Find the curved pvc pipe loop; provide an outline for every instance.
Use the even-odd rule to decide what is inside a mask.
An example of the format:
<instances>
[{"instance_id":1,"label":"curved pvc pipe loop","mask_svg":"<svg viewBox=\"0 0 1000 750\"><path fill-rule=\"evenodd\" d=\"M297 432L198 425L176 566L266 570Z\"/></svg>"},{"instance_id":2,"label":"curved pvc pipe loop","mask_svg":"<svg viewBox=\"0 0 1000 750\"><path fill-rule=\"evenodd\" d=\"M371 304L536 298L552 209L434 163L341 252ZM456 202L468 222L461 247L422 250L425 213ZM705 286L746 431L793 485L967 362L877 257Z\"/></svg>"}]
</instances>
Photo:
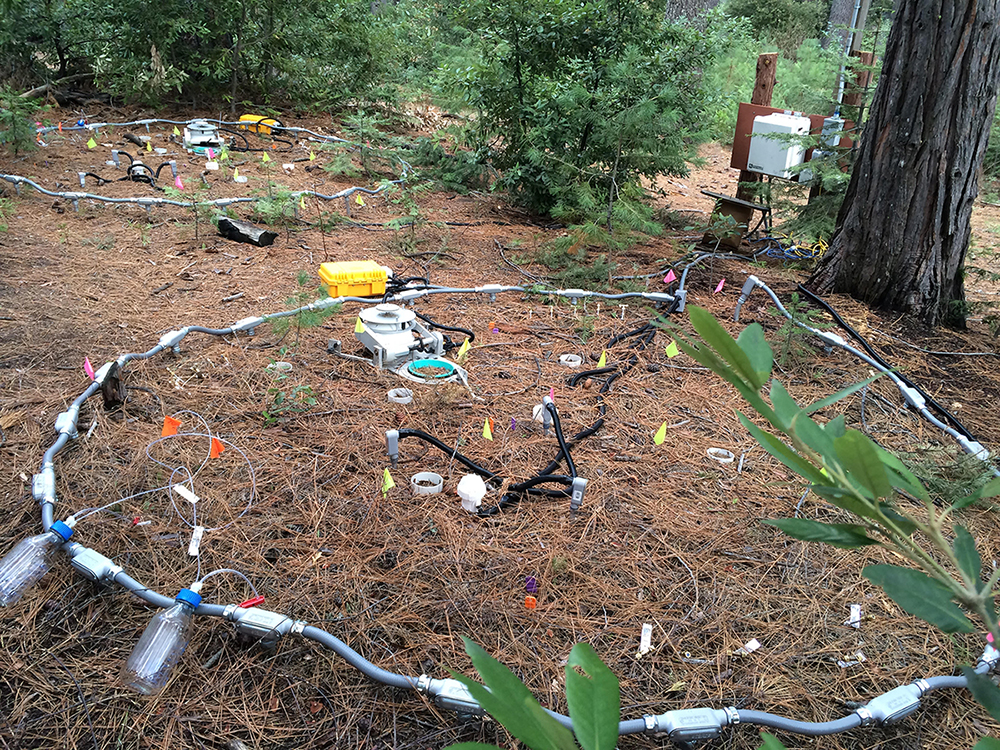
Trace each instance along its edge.
<instances>
[{"instance_id":1,"label":"curved pvc pipe loop","mask_svg":"<svg viewBox=\"0 0 1000 750\"><path fill-rule=\"evenodd\" d=\"M410 482L411 490L414 495L426 495L437 494L441 492L443 488L443 479L439 474L432 472L419 472L411 477Z\"/></svg>"}]
</instances>

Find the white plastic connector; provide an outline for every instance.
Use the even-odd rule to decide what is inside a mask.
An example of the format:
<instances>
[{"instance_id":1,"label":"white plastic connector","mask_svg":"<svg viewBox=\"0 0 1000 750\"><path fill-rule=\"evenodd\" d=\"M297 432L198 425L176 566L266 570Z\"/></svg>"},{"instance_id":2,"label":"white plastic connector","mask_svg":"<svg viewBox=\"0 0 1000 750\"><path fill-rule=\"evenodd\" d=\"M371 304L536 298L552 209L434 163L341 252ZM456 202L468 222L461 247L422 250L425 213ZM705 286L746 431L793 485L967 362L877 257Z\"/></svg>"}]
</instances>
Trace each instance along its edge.
<instances>
[{"instance_id":1,"label":"white plastic connector","mask_svg":"<svg viewBox=\"0 0 1000 750\"><path fill-rule=\"evenodd\" d=\"M897 383L906 403L919 411L924 409L926 405L926 401L918 390L909 386L904 383Z\"/></svg>"},{"instance_id":2,"label":"white plastic connector","mask_svg":"<svg viewBox=\"0 0 1000 750\"><path fill-rule=\"evenodd\" d=\"M44 466L40 472L34 475L32 481L32 494L34 499L40 503L54 505L56 501L55 485L56 479L53 464L49 463Z\"/></svg>"},{"instance_id":3,"label":"white plastic connector","mask_svg":"<svg viewBox=\"0 0 1000 750\"><path fill-rule=\"evenodd\" d=\"M920 687L911 684L898 687L873 699L866 704L865 708L872 721L880 725L886 725L898 722L918 709L920 705Z\"/></svg>"},{"instance_id":4,"label":"white plastic connector","mask_svg":"<svg viewBox=\"0 0 1000 750\"><path fill-rule=\"evenodd\" d=\"M834 346L843 347L847 346L846 341L839 335L826 331L814 331L814 333L829 344Z\"/></svg>"},{"instance_id":5,"label":"white plastic connector","mask_svg":"<svg viewBox=\"0 0 1000 750\"><path fill-rule=\"evenodd\" d=\"M964 451L968 454L972 455L981 460L985 461L989 459L990 455L989 451L977 441L970 440L960 435L957 438L957 440Z\"/></svg>"},{"instance_id":6,"label":"white plastic connector","mask_svg":"<svg viewBox=\"0 0 1000 750\"><path fill-rule=\"evenodd\" d=\"M248 331L252 334L253 330L265 322L264 318L257 316L259 317L248 317L238 321L231 326L232 330L239 332Z\"/></svg>"},{"instance_id":7,"label":"white plastic connector","mask_svg":"<svg viewBox=\"0 0 1000 750\"><path fill-rule=\"evenodd\" d=\"M398 302L403 302L412 300L424 296L424 290L406 289L393 296L393 299Z\"/></svg>"},{"instance_id":8,"label":"white plastic connector","mask_svg":"<svg viewBox=\"0 0 1000 750\"><path fill-rule=\"evenodd\" d=\"M393 469L397 466L399 454L399 434L398 430L389 430L385 432L386 437L387 453L390 458Z\"/></svg>"},{"instance_id":9,"label":"white plastic connector","mask_svg":"<svg viewBox=\"0 0 1000 750\"><path fill-rule=\"evenodd\" d=\"M94 582L111 581L117 575L122 572L122 568L114 563L110 559L92 549L74 543L70 548L69 552L71 556L70 565L84 577Z\"/></svg>"},{"instance_id":10,"label":"white plastic connector","mask_svg":"<svg viewBox=\"0 0 1000 750\"><path fill-rule=\"evenodd\" d=\"M197 557L200 553L200 547L205 531L205 527L199 525L194 527L191 540L188 549L188 555L192 557Z\"/></svg>"},{"instance_id":11,"label":"white plastic connector","mask_svg":"<svg viewBox=\"0 0 1000 750\"><path fill-rule=\"evenodd\" d=\"M695 743L716 738L721 735L722 728L730 723L730 716L726 711L707 708L694 708L669 711L663 714L644 718L647 735L666 734L671 741L677 744Z\"/></svg>"},{"instance_id":12,"label":"white plastic connector","mask_svg":"<svg viewBox=\"0 0 1000 750\"><path fill-rule=\"evenodd\" d=\"M588 480L581 477L575 477L572 482L570 504L571 512L576 512L581 507L584 497Z\"/></svg>"},{"instance_id":13,"label":"white plastic connector","mask_svg":"<svg viewBox=\"0 0 1000 750\"><path fill-rule=\"evenodd\" d=\"M442 708L450 710L464 716L481 716L485 714L484 710L473 697L467 687L457 680L452 678L444 679L431 679L425 690L433 699L435 704Z\"/></svg>"},{"instance_id":14,"label":"white plastic connector","mask_svg":"<svg viewBox=\"0 0 1000 750\"><path fill-rule=\"evenodd\" d=\"M94 381L99 384L103 384L104 381L111 369L114 363L112 362L106 363L95 372Z\"/></svg>"},{"instance_id":15,"label":"white plastic connector","mask_svg":"<svg viewBox=\"0 0 1000 750\"><path fill-rule=\"evenodd\" d=\"M189 327L185 327L164 334L159 340L158 345L163 348L170 348L175 347L189 332Z\"/></svg>"},{"instance_id":16,"label":"white plastic connector","mask_svg":"<svg viewBox=\"0 0 1000 750\"><path fill-rule=\"evenodd\" d=\"M79 414L79 406L73 404L68 410L57 415L54 425L56 433L65 434L72 438L77 438L77 422Z\"/></svg>"},{"instance_id":17,"label":"white plastic connector","mask_svg":"<svg viewBox=\"0 0 1000 750\"><path fill-rule=\"evenodd\" d=\"M171 485L173 490L184 499L193 504L199 502L200 498L185 486L180 484Z\"/></svg>"},{"instance_id":18,"label":"white plastic connector","mask_svg":"<svg viewBox=\"0 0 1000 750\"><path fill-rule=\"evenodd\" d=\"M556 293L569 299L574 306L578 303L578 299L591 296L591 292L580 289L564 289L559 291Z\"/></svg>"}]
</instances>

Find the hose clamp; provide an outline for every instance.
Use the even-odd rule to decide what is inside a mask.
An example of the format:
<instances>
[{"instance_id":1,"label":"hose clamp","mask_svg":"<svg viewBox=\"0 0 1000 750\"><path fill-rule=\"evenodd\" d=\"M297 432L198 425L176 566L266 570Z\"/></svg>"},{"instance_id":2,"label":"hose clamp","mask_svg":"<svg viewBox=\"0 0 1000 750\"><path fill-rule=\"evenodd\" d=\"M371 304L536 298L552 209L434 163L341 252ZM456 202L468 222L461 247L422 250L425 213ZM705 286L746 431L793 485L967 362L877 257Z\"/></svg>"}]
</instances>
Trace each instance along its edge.
<instances>
[{"instance_id":1,"label":"hose clamp","mask_svg":"<svg viewBox=\"0 0 1000 750\"><path fill-rule=\"evenodd\" d=\"M431 677L426 674L422 674L417 678L416 687L417 691L425 695L429 690L431 683Z\"/></svg>"},{"instance_id":2,"label":"hose clamp","mask_svg":"<svg viewBox=\"0 0 1000 750\"><path fill-rule=\"evenodd\" d=\"M875 720L873 714L865 707L860 707L856 710L856 714L861 718L861 726L870 726L874 724Z\"/></svg>"},{"instance_id":3,"label":"hose clamp","mask_svg":"<svg viewBox=\"0 0 1000 750\"><path fill-rule=\"evenodd\" d=\"M222 615L224 619L234 620L233 616L236 611L240 607L236 604L229 604L225 606Z\"/></svg>"},{"instance_id":4,"label":"hose clamp","mask_svg":"<svg viewBox=\"0 0 1000 750\"><path fill-rule=\"evenodd\" d=\"M922 678L917 680L913 684L919 689L919 695L922 696L931 690L929 682L925 679Z\"/></svg>"},{"instance_id":5,"label":"hose clamp","mask_svg":"<svg viewBox=\"0 0 1000 750\"><path fill-rule=\"evenodd\" d=\"M308 624L306 621L299 620L293 622L289 632L293 635L302 636L304 629Z\"/></svg>"},{"instance_id":6,"label":"hose clamp","mask_svg":"<svg viewBox=\"0 0 1000 750\"><path fill-rule=\"evenodd\" d=\"M656 716L652 715L644 715L643 718L645 729L645 733L650 736L657 734L657 725L658 727Z\"/></svg>"},{"instance_id":7,"label":"hose clamp","mask_svg":"<svg viewBox=\"0 0 1000 750\"><path fill-rule=\"evenodd\" d=\"M730 726L736 726L740 724L740 719L738 711L735 707L726 707L723 709L726 714Z\"/></svg>"}]
</instances>

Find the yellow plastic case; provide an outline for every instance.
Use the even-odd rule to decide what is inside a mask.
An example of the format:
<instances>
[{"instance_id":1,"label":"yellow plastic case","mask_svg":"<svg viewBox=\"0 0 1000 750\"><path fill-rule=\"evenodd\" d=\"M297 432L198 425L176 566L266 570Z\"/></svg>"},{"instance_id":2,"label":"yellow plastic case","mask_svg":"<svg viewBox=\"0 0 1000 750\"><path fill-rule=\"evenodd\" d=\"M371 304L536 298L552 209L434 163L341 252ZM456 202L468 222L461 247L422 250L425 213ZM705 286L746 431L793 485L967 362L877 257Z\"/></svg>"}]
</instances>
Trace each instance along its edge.
<instances>
[{"instance_id":1,"label":"yellow plastic case","mask_svg":"<svg viewBox=\"0 0 1000 750\"><path fill-rule=\"evenodd\" d=\"M327 286L330 297L349 296L357 296L361 297L383 295L386 289L387 271L375 261L367 260L365 261L349 261L321 263L319 270L320 279Z\"/></svg>"},{"instance_id":2,"label":"yellow plastic case","mask_svg":"<svg viewBox=\"0 0 1000 750\"><path fill-rule=\"evenodd\" d=\"M278 119L260 115L253 115L245 114L240 117L239 122L240 122L239 129L270 135L272 130L277 130L282 127L282 123Z\"/></svg>"}]
</instances>

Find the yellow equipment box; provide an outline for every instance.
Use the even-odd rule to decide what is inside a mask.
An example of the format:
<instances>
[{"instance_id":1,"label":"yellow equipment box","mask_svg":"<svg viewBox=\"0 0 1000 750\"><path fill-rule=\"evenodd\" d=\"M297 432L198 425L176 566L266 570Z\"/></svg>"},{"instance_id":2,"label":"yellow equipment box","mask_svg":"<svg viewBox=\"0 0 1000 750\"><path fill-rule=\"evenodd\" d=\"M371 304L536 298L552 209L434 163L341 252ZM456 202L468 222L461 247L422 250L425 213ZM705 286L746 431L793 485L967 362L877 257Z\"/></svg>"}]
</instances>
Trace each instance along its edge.
<instances>
[{"instance_id":1,"label":"yellow equipment box","mask_svg":"<svg viewBox=\"0 0 1000 750\"><path fill-rule=\"evenodd\" d=\"M357 296L362 297L382 295L386 292L387 271L375 261L360 261L329 262L320 264L319 275L322 281L328 288L328 292L331 297L348 296Z\"/></svg>"},{"instance_id":2,"label":"yellow equipment box","mask_svg":"<svg viewBox=\"0 0 1000 750\"><path fill-rule=\"evenodd\" d=\"M283 124L277 119L265 116L245 114L240 117L238 129L270 135L273 130L280 130Z\"/></svg>"}]
</instances>

